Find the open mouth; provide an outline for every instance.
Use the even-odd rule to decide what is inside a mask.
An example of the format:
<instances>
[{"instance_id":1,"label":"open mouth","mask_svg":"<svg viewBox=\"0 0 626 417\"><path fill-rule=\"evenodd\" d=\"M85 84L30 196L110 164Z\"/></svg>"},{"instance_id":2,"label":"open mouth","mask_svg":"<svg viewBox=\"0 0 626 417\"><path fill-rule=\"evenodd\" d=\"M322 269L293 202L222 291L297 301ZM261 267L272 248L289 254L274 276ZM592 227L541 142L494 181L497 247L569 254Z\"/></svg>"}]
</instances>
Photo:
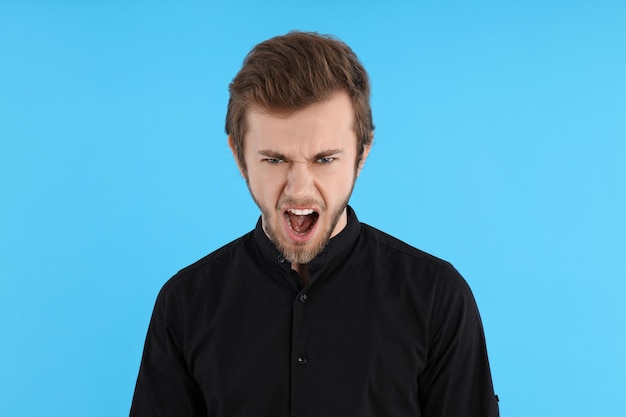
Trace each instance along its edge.
<instances>
[{"instance_id":1,"label":"open mouth","mask_svg":"<svg viewBox=\"0 0 626 417\"><path fill-rule=\"evenodd\" d=\"M293 233L299 236L306 236L314 227L319 217L319 213L311 209L289 209L284 212L284 215L288 225Z\"/></svg>"}]
</instances>

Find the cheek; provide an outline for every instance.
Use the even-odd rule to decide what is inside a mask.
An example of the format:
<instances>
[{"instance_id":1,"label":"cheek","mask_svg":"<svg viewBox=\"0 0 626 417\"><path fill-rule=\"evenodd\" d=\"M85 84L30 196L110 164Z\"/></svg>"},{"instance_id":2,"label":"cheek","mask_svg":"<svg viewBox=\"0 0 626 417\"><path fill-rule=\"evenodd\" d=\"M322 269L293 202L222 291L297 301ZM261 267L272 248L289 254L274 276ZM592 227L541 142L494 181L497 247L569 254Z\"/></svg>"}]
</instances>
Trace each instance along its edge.
<instances>
[{"instance_id":1,"label":"cheek","mask_svg":"<svg viewBox=\"0 0 626 417\"><path fill-rule=\"evenodd\" d=\"M276 202L271 200L277 200L281 193L283 187L281 181L281 175L276 172L272 173L261 170L257 170L249 174L249 181L250 187L256 198L264 200L266 204L274 205Z\"/></svg>"},{"instance_id":2,"label":"cheek","mask_svg":"<svg viewBox=\"0 0 626 417\"><path fill-rule=\"evenodd\" d=\"M325 175L318 177L318 183L317 188L321 194L322 198L326 201L327 204L337 204L342 203L350 192L354 181L354 169L343 169L340 171L336 171L329 175Z\"/></svg>"}]
</instances>

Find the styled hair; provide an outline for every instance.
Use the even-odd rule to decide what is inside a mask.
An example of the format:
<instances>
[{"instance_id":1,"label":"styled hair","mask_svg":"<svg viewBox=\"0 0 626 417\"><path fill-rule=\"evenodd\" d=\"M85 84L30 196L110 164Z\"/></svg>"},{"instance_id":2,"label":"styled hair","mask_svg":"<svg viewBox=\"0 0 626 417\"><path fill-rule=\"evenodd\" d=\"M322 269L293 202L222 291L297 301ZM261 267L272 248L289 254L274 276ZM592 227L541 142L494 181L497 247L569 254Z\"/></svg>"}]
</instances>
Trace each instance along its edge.
<instances>
[{"instance_id":1,"label":"styled hair","mask_svg":"<svg viewBox=\"0 0 626 417\"><path fill-rule=\"evenodd\" d=\"M370 85L367 73L355 54L345 43L331 36L310 32L295 31L284 35L271 38L255 46L244 59L242 67L229 86L229 99L225 127L226 133L231 136L234 145L236 157L242 169L246 170L244 155L244 137L247 129L246 112L252 106L257 106L270 112L287 113L303 109L308 106L326 99L336 92L344 91L349 95L354 109L354 128L357 139L357 167L366 147L372 143L374 128L370 104Z\"/></svg>"}]
</instances>

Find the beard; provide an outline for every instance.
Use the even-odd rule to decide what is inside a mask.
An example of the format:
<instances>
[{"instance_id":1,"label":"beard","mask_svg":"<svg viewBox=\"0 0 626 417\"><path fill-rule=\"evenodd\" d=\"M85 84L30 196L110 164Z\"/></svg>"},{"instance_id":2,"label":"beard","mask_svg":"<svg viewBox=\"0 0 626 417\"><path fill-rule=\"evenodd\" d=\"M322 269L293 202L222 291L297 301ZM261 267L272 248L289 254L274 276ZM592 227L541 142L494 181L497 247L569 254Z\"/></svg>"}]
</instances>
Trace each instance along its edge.
<instances>
[{"instance_id":1,"label":"beard","mask_svg":"<svg viewBox=\"0 0 626 417\"><path fill-rule=\"evenodd\" d=\"M329 242L332 234L346 209L356 181L356 175L350 189L343 201L335 207L328 208L325 204L315 200L295 201L287 199L280 199L274 210L270 210L257 199L251 189L249 182L246 180L251 196L261 211L263 229L269 239L277 248L286 260L293 264L308 264L325 249ZM320 234L320 237L314 237L311 241L305 242L294 242L284 237L273 228L272 223L272 216L280 212L280 208L291 205L314 206L320 208L319 216L328 217L329 221L325 230L316 230L316 234Z\"/></svg>"}]
</instances>

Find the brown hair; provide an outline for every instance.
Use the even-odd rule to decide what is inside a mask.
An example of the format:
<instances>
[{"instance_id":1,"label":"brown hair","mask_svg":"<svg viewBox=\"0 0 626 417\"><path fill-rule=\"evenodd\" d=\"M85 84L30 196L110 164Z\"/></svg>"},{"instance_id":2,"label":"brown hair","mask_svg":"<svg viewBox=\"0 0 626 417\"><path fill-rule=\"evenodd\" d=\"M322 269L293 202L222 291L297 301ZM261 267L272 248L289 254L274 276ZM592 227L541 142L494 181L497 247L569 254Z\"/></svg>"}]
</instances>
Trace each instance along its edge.
<instances>
[{"instance_id":1,"label":"brown hair","mask_svg":"<svg viewBox=\"0 0 626 417\"><path fill-rule=\"evenodd\" d=\"M370 104L370 86L367 73L355 54L346 44L332 36L309 32L294 31L265 41L254 47L245 58L242 67L229 86L230 95L227 112L225 130L231 137L234 144L236 157L244 172L246 168L244 157L244 136L247 130L246 119L246 112L249 107L255 105L273 112L289 112L302 109L327 98L335 92L344 91L350 96L354 110L355 120L354 128L357 138L357 167L366 146L372 144L374 128Z\"/></svg>"}]
</instances>

